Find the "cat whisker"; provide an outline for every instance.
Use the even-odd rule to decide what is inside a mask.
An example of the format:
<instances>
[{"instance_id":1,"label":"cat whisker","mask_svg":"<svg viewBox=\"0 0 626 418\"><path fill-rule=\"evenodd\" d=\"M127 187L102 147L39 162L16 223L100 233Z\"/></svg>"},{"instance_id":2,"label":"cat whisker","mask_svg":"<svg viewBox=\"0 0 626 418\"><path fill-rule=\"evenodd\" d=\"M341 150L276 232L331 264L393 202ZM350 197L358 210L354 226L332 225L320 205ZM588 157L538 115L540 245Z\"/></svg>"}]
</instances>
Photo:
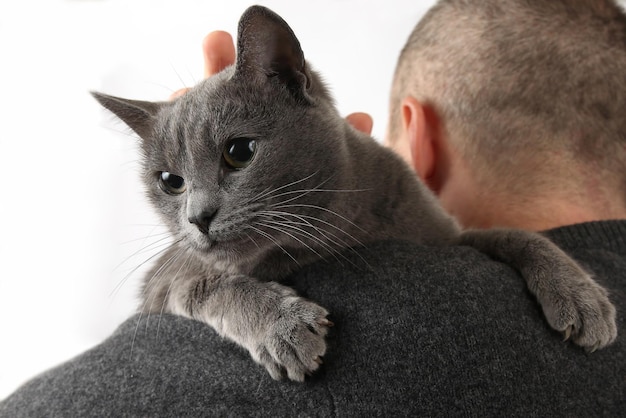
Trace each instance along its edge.
<instances>
[{"instance_id":1,"label":"cat whisker","mask_svg":"<svg viewBox=\"0 0 626 418\"><path fill-rule=\"evenodd\" d=\"M158 228L156 227L161 227L165 228L165 226L161 224L128 224L125 226L130 227L153 227Z\"/></svg>"},{"instance_id":2,"label":"cat whisker","mask_svg":"<svg viewBox=\"0 0 626 418\"><path fill-rule=\"evenodd\" d=\"M281 217L285 226L298 226L307 227L312 229L323 237L323 239L316 237L305 231L307 235L309 235L325 246L327 246L330 253L341 263L335 255L337 254L353 266L359 267L342 254L342 250L349 250L359 258L368 268L373 269L367 261L353 246L343 240L335 234L320 227L314 225L309 221L305 219L301 219L302 216L286 212L282 212L276 211L273 216ZM327 224L346 234L362 246L365 246L358 241L358 240L339 228L331 224ZM302 221L300 222L290 221L287 216L292 216ZM313 217L308 217L313 220L326 223L326 222ZM335 248L332 247L333 244ZM329 242L322 241L324 240Z\"/></svg>"},{"instance_id":3,"label":"cat whisker","mask_svg":"<svg viewBox=\"0 0 626 418\"><path fill-rule=\"evenodd\" d=\"M114 273L116 271L134 257L135 257L146 252L152 251L165 245L167 245L170 243L163 241L167 241L170 239L169 235L159 239L147 245L145 245L125 258L113 268Z\"/></svg>"},{"instance_id":4,"label":"cat whisker","mask_svg":"<svg viewBox=\"0 0 626 418\"><path fill-rule=\"evenodd\" d=\"M324 207L316 205L306 204L278 204L271 207L274 209L284 209L301 207L302 208L308 208L323 211L334 215L347 222L351 225L358 229L365 234L370 235L369 233L353 222L344 216L334 211Z\"/></svg>"},{"instance_id":5,"label":"cat whisker","mask_svg":"<svg viewBox=\"0 0 626 418\"><path fill-rule=\"evenodd\" d=\"M168 86L160 83L154 82L149 82L148 84L155 86L167 91L169 94L173 94L176 90L175 90ZM171 62L170 65L172 65ZM180 80L180 77L179 78Z\"/></svg>"},{"instance_id":6,"label":"cat whisker","mask_svg":"<svg viewBox=\"0 0 626 418\"><path fill-rule=\"evenodd\" d=\"M248 225L248 227L259 234L272 242L276 245L291 259L300 267L301 265L296 258L292 255L282 246L269 234L266 233L260 229L252 225Z\"/></svg>"},{"instance_id":7,"label":"cat whisker","mask_svg":"<svg viewBox=\"0 0 626 418\"><path fill-rule=\"evenodd\" d=\"M257 225L263 226L267 228L273 229L286 235L290 237L298 242L304 246L309 250L315 254L321 259L325 258L309 245L292 234L284 229L267 223L267 222L271 222L275 224L281 224L273 221L267 221L265 222L257 222Z\"/></svg>"},{"instance_id":8,"label":"cat whisker","mask_svg":"<svg viewBox=\"0 0 626 418\"><path fill-rule=\"evenodd\" d=\"M362 260L371 270L372 268L367 261L354 247L355 244L365 248L365 246L361 241L341 228L333 224L318 218L311 216L282 211L274 211L270 210L261 212L260 215L266 215L279 217L285 220L285 222L291 223L302 226L307 226L313 229L337 247L343 249L348 249ZM352 245L330 231L319 226L312 225L311 221L318 222L330 227L346 236L346 237L354 242ZM293 221L288 220L288 217L292 217L301 221L301 223L297 223Z\"/></svg>"},{"instance_id":9,"label":"cat whisker","mask_svg":"<svg viewBox=\"0 0 626 418\"><path fill-rule=\"evenodd\" d=\"M150 306L147 311L148 318L152 309L152 308L157 295L159 281L164 277L165 277L163 273L183 254L184 250L181 248L172 256L166 260L145 284L143 290L144 298L144 302L141 307L140 314L141 316L146 310L146 305L150 301ZM153 287L152 285L156 281Z\"/></svg>"},{"instance_id":10,"label":"cat whisker","mask_svg":"<svg viewBox=\"0 0 626 418\"><path fill-rule=\"evenodd\" d=\"M183 267L185 267L185 274L182 275L184 277L188 271L190 266L190 261L192 257L192 253L188 251L187 257L171 280L163 300L157 325L157 330L156 337L158 338L160 327L161 320L171 289L175 282Z\"/></svg>"},{"instance_id":11,"label":"cat whisker","mask_svg":"<svg viewBox=\"0 0 626 418\"><path fill-rule=\"evenodd\" d=\"M172 69L181 83L184 89L188 87L186 83L185 83L180 74L176 69L173 63L171 62L170 61L170 65Z\"/></svg>"},{"instance_id":12,"label":"cat whisker","mask_svg":"<svg viewBox=\"0 0 626 418\"><path fill-rule=\"evenodd\" d=\"M139 139L138 135L133 131L130 129L123 129L125 130L116 129L112 126L107 125L104 128L116 134L117 135L125 136L129 138L131 138L135 140Z\"/></svg>"},{"instance_id":13,"label":"cat whisker","mask_svg":"<svg viewBox=\"0 0 626 418\"><path fill-rule=\"evenodd\" d=\"M160 277L162 277L164 272L178 259L178 257L184 253L186 249L183 247L181 247L156 270L150 278L146 282L144 286L143 292L145 296L150 296L145 293L150 290L159 288L156 286L151 286L154 280L160 280ZM150 306L150 310L152 310L152 305L156 296L153 293L153 301ZM145 308L145 302L144 304L141 309Z\"/></svg>"},{"instance_id":14,"label":"cat whisker","mask_svg":"<svg viewBox=\"0 0 626 418\"><path fill-rule=\"evenodd\" d=\"M345 247L350 247L354 245L358 245L362 247L366 246L358 239L354 236L338 226L319 218L311 216L300 214L295 214L290 212L282 211L274 211L270 210L268 211L263 211L262 213L274 214L277 216L290 216L305 222L315 228L318 228L331 235L336 239L340 241ZM310 221L318 222L326 226L330 227L346 236L346 237L354 242L352 245L340 238L335 234L327 230L317 226L314 226Z\"/></svg>"},{"instance_id":15,"label":"cat whisker","mask_svg":"<svg viewBox=\"0 0 626 418\"><path fill-rule=\"evenodd\" d=\"M169 235L170 233L169 231L165 231L159 233L147 235L147 236L137 238L122 242L121 245L125 245L133 243L139 241L144 240L151 238L159 237L165 235Z\"/></svg>"},{"instance_id":16,"label":"cat whisker","mask_svg":"<svg viewBox=\"0 0 626 418\"><path fill-rule=\"evenodd\" d=\"M135 175L140 173L140 171L138 167L138 163L139 164L137 160L128 160L126 161L121 163L120 166L127 170L122 172L125 174L128 172L130 172ZM134 152L134 150L130 151L128 152Z\"/></svg>"},{"instance_id":17,"label":"cat whisker","mask_svg":"<svg viewBox=\"0 0 626 418\"><path fill-rule=\"evenodd\" d=\"M319 189L324 185L330 181L335 176L334 174L324 180L314 187L313 188L288 191L277 195L272 195L262 200L274 199L286 195L301 193L305 195L311 192L318 191L326 191L330 192L335 191L344 191L340 189L332 190L334 189ZM311 177L310 175L307 179ZM278 191L279 189L274 190ZM317 172L313 174L317 174Z\"/></svg>"},{"instance_id":18,"label":"cat whisker","mask_svg":"<svg viewBox=\"0 0 626 418\"><path fill-rule=\"evenodd\" d=\"M348 248L349 244L342 240L334 234L320 227L313 225L310 221L306 220L299 219L299 221L294 221L289 219L288 216L282 215L278 213L270 215L265 215L261 214L261 216L268 216L273 219L273 218L277 217L283 220L283 224L290 225L301 227L306 227L310 228L315 232L321 235L324 239L328 241L332 244L339 248ZM298 215L292 215L297 219L298 219Z\"/></svg>"},{"instance_id":19,"label":"cat whisker","mask_svg":"<svg viewBox=\"0 0 626 418\"><path fill-rule=\"evenodd\" d=\"M254 243L256 247L260 249L260 247L256 241L248 232L244 230L245 231L243 231L248 238Z\"/></svg>"},{"instance_id":20,"label":"cat whisker","mask_svg":"<svg viewBox=\"0 0 626 418\"><path fill-rule=\"evenodd\" d=\"M286 201L280 202L282 203L286 203L294 200L299 199L318 189L331 180L333 176L332 176L327 179L323 181L312 189L305 189L298 191L288 192L284 192L283 194L279 195L273 195L266 198L263 200L267 200L274 199L282 195L284 195L284 193L291 194L295 193L299 193L299 195L294 198L289 199Z\"/></svg>"},{"instance_id":21,"label":"cat whisker","mask_svg":"<svg viewBox=\"0 0 626 418\"><path fill-rule=\"evenodd\" d=\"M259 193L257 195L242 202L240 206L246 206L254 202L257 202L260 198L266 194L271 191L271 186L268 186L268 187Z\"/></svg>"},{"instance_id":22,"label":"cat whisker","mask_svg":"<svg viewBox=\"0 0 626 418\"><path fill-rule=\"evenodd\" d=\"M302 195L280 202L283 203L289 203L290 201L298 199L310 193L316 192L335 193L349 193L369 191L373 189L324 189L315 188L311 189L303 189L285 192L269 197L263 200L267 200L284 196L300 193Z\"/></svg>"},{"instance_id":23,"label":"cat whisker","mask_svg":"<svg viewBox=\"0 0 626 418\"><path fill-rule=\"evenodd\" d=\"M184 252L184 248L181 248L172 256L164 262L161 266L146 283L144 289L144 295L146 291L150 291L151 294L145 295L144 302L141 307L139 311L139 317L133 335L131 342L130 355L131 360L132 358L132 353L138 330L140 323L145 311L146 306L149 300L152 299L150 310L147 312L148 318L149 318L152 305L156 297L158 286L153 286L151 290L149 290L151 284L154 280L160 276L163 271L179 258Z\"/></svg>"},{"instance_id":24,"label":"cat whisker","mask_svg":"<svg viewBox=\"0 0 626 418\"><path fill-rule=\"evenodd\" d=\"M300 183L308 180L319 173L319 170L303 178L284 185L269 191L262 193L254 198L253 201L258 201L262 199L264 199L273 193L277 192L284 189Z\"/></svg>"},{"instance_id":25,"label":"cat whisker","mask_svg":"<svg viewBox=\"0 0 626 418\"><path fill-rule=\"evenodd\" d=\"M142 262L135 267L120 280L108 296L114 298L121 288L132 274L133 274L142 267L148 262L167 251L170 246L169 242L152 248L150 250L156 250L161 247L165 245L165 248L159 249L156 253L152 255ZM136 253L126 259L124 262L128 261L131 257L139 253ZM163 241L162 239L158 241ZM145 252L145 248L143 251Z\"/></svg>"},{"instance_id":26,"label":"cat whisker","mask_svg":"<svg viewBox=\"0 0 626 418\"><path fill-rule=\"evenodd\" d=\"M290 220L288 216L279 211L274 211L272 212L268 212L260 213L259 216L263 216L273 220L277 218L282 219L282 223L286 225L298 226L311 228L314 231L321 235L325 239L329 241L333 244L341 248L342 246L328 237L328 233L322 228L316 226L307 220L299 219L297 215L293 215L293 216L301 222ZM343 241L344 246L348 245ZM289 215L293 214L286 214Z\"/></svg>"},{"instance_id":27,"label":"cat whisker","mask_svg":"<svg viewBox=\"0 0 626 418\"><path fill-rule=\"evenodd\" d=\"M321 258L325 258L311 247L302 241L285 231L284 228L288 228L293 231L293 233L300 235L304 238L308 238L322 246L323 248L339 262L341 262L336 255L341 253L329 244L322 239L307 231L299 227L294 225L288 221L280 222L272 220L267 220L263 222L270 223L276 225L279 230L295 239L304 245L310 250Z\"/></svg>"},{"instance_id":28,"label":"cat whisker","mask_svg":"<svg viewBox=\"0 0 626 418\"><path fill-rule=\"evenodd\" d=\"M122 261L113 268L114 272L118 270L121 266L128 262L131 259L136 256L145 252L153 250L163 245L167 245L162 242L170 239L169 235L159 239L149 244L142 247L128 256Z\"/></svg>"},{"instance_id":29,"label":"cat whisker","mask_svg":"<svg viewBox=\"0 0 626 418\"><path fill-rule=\"evenodd\" d=\"M152 296L152 302L150 306L150 310L152 307L152 303L154 303L154 299L156 296L154 293L158 287L156 286L151 286L155 280L160 280L161 275L184 251L183 247L176 252L161 265L144 284L142 291L144 296L144 302L141 306L140 312L143 313L145 311L146 305ZM171 246L160 252L163 253L171 248ZM148 291L151 294L147 294Z\"/></svg>"}]
</instances>

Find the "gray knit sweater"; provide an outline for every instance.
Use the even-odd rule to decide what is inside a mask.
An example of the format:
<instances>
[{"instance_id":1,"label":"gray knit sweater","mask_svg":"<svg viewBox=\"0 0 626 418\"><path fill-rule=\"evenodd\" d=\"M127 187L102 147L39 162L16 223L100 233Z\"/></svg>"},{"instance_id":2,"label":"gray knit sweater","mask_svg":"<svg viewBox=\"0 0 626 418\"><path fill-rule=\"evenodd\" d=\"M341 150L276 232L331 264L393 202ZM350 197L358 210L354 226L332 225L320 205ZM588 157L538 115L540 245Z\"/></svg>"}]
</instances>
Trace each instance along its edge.
<instances>
[{"instance_id":1,"label":"gray knit sweater","mask_svg":"<svg viewBox=\"0 0 626 418\"><path fill-rule=\"evenodd\" d=\"M154 416L525 416L626 416L626 221L586 223L550 231L546 234L593 273L609 290L618 310L619 337L612 346L590 355L568 343L561 342L561 336L547 327L540 309L516 272L468 247L432 248L397 242L381 242L360 251L374 269L335 262L319 262L291 278L290 284L329 310L334 324L323 368L304 384L275 381L241 349L222 339L207 325L171 315L146 318L131 317L109 338L95 348L27 383L0 405L0 417ZM355 255L353 263L364 266Z\"/></svg>"}]
</instances>

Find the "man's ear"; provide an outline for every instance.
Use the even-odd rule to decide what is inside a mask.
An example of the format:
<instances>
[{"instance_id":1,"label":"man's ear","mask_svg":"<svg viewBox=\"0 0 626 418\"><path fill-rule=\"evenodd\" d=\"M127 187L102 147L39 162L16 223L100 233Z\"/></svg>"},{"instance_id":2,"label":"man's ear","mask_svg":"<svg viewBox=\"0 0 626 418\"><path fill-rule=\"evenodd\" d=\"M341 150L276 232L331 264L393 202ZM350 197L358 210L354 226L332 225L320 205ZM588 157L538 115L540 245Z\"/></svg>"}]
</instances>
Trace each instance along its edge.
<instances>
[{"instance_id":1,"label":"man's ear","mask_svg":"<svg viewBox=\"0 0 626 418\"><path fill-rule=\"evenodd\" d=\"M427 184L433 176L436 169L436 144L432 134L434 128L428 125L429 119L424 105L413 97L409 96L403 99L401 109L402 115L403 133L408 143L411 155L412 166L419 177Z\"/></svg>"}]
</instances>

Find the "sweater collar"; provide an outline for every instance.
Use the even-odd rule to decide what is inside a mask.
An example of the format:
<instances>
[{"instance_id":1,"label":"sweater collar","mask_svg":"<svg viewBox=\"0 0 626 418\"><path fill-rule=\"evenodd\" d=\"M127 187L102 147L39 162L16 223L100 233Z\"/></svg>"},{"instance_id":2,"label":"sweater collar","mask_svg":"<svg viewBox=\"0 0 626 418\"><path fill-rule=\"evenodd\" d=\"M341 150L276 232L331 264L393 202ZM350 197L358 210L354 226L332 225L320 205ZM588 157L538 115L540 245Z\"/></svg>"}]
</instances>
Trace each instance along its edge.
<instances>
[{"instance_id":1,"label":"sweater collar","mask_svg":"<svg viewBox=\"0 0 626 418\"><path fill-rule=\"evenodd\" d=\"M586 248L603 249L626 255L626 220L612 220L608 221L595 221L566 226L544 231L543 234L564 250L571 251L580 248Z\"/></svg>"}]
</instances>

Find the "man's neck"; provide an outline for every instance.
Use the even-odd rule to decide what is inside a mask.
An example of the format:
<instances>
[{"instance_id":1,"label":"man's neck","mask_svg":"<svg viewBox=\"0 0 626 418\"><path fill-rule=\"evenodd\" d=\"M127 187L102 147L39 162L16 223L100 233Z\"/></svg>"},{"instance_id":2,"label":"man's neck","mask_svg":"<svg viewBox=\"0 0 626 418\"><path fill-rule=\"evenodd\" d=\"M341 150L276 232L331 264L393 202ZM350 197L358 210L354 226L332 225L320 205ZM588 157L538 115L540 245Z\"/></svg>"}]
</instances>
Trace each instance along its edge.
<instances>
[{"instance_id":1,"label":"man's neck","mask_svg":"<svg viewBox=\"0 0 626 418\"><path fill-rule=\"evenodd\" d=\"M496 227L505 227L536 231L542 231L558 227L586 222L603 220L626 219L626 207L618 204L600 204L573 198L544 197L538 196L532 199L517 199L510 197L483 196L468 200L461 210L452 211L464 228L477 228L482 229Z\"/></svg>"},{"instance_id":2,"label":"man's neck","mask_svg":"<svg viewBox=\"0 0 626 418\"><path fill-rule=\"evenodd\" d=\"M464 228L474 228L483 229L495 227L505 227L536 231L541 231L563 226L592 221L626 219L626 203L622 197L623 193L615 192L604 183L600 183L589 176L577 182L575 187L571 187L571 182L563 180L563 187L540 190L535 189L524 195L513 193L504 188L497 192L476 183L473 176L463 164L457 163L453 167L447 182L438 194L442 206L457 219ZM598 185L605 184L603 188Z\"/></svg>"},{"instance_id":3,"label":"man's neck","mask_svg":"<svg viewBox=\"0 0 626 418\"><path fill-rule=\"evenodd\" d=\"M607 211L598 212L582 207L556 201L550 202L538 202L534 205L509 207L499 207L493 203L487 207L480 208L472 213L466 213L463 219L459 219L464 228L480 228L507 227L535 231L543 231L563 226L593 221L617 219L626 219L626 213L611 213Z\"/></svg>"}]
</instances>

